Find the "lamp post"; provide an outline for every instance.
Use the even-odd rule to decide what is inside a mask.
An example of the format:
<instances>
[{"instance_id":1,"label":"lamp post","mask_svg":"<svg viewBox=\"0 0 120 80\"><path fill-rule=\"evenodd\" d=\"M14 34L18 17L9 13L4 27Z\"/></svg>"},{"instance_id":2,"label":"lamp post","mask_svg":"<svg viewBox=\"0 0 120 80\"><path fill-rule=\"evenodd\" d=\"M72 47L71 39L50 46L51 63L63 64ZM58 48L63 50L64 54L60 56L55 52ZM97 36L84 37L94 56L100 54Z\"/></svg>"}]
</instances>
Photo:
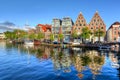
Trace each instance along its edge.
<instances>
[{"instance_id":1,"label":"lamp post","mask_svg":"<svg viewBox=\"0 0 120 80\"><path fill-rule=\"evenodd\" d=\"M118 76L120 80L120 56L118 52L118 62L119 66L118 71L119 71ZM120 25L118 29L119 30L118 33L119 37L118 41L119 47L119 53L120 51Z\"/></svg>"},{"instance_id":2,"label":"lamp post","mask_svg":"<svg viewBox=\"0 0 120 80\"><path fill-rule=\"evenodd\" d=\"M118 41L119 47L119 53L120 51L120 25L118 29L119 30L118 33L119 37Z\"/></svg>"}]
</instances>

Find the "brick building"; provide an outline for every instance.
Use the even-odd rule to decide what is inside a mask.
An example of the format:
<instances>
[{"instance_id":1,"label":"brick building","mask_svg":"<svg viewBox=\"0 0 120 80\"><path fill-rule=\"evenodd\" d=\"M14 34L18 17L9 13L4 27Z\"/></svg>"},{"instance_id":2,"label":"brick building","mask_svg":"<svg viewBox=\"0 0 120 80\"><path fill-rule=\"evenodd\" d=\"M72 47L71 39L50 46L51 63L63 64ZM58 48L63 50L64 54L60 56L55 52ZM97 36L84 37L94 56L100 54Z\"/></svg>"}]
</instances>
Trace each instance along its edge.
<instances>
[{"instance_id":1,"label":"brick building","mask_svg":"<svg viewBox=\"0 0 120 80\"><path fill-rule=\"evenodd\" d=\"M120 22L114 22L109 28L107 31L107 41L110 42L120 42Z\"/></svg>"},{"instance_id":2,"label":"brick building","mask_svg":"<svg viewBox=\"0 0 120 80\"><path fill-rule=\"evenodd\" d=\"M45 36L44 39L49 40L50 39L51 31L51 25L45 24L46 25L42 24L38 24L36 27L36 33L42 32L44 35Z\"/></svg>"},{"instance_id":3,"label":"brick building","mask_svg":"<svg viewBox=\"0 0 120 80\"><path fill-rule=\"evenodd\" d=\"M79 13L81 14L79 14L75 23L73 27L73 31L77 31L77 33L79 36L82 32L82 28L87 26L86 20L85 19L81 12Z\"/></svg>"},{"instance_id":4,"label":"brick building","mask_svg":"<svg viewBox=\"0 0 120 80\"><path fill-rule=\"evenodd\" d=\"M104 32L104 36L102 36L100 37L100 41L104 41L105 39L106 30L106 26L104 22L97 11L96 12L90 22L89 25L88 24L90 31L91 29L92 34L90 38L90 40L97 41L98 41L98 37L96 37L94 32L98 30L98 29Z\"/></svg>"}]
</instances>

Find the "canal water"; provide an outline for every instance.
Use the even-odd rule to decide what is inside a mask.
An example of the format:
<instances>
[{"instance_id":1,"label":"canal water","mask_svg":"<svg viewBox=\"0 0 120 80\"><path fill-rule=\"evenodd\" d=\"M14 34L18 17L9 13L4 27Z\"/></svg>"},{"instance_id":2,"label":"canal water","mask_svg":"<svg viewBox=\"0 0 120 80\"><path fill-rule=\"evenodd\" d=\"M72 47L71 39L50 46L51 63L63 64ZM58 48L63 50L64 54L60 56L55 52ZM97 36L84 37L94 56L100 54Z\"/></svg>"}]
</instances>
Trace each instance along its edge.
<instances>
[{"instance_id":1,"label":"canal water","mask_svg":"<svg viewBox=\"0 0 120 80\"><path fill-rule=\"evenodd\" d=\"M118 58L117 53L108 52L102 51L92 50L84 48L78 48L74 47L70 48L57 48L45 46L33 46L21 45L17 45L9 44L5 42L0 42L0 80L119 80L120 71L118 62Z\"/></svg>"}]
</instances>

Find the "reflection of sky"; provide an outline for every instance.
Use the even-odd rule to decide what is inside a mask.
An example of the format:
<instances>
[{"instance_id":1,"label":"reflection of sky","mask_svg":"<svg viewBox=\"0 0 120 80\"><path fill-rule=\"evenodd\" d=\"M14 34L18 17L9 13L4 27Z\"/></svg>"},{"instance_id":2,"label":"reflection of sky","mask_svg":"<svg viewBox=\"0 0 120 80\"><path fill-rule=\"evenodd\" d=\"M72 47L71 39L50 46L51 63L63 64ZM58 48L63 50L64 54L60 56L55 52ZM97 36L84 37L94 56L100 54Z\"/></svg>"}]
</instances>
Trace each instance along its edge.
<instances>
[{"instance_id":1,"label":"reflection of sky","mask_svg":"<svg viewBox=\"0 0 120 80\"><path fill-rule=\"evenodd\" d=\"M22 79L26 80L31 80L30 77L34 77L34 78L31 79L38 80L38 77L41 80L72 80L79 80L78 76L76 75L79 73L76 69L74 63L72 66L71 64L72 58L71 54L70 57L66 52L65 54L63 49L63 56L60 61L59 57L58 59L59 52L57 48L54 48L54 51L56 51L53 57L50 59L45 60L41 61L36 57L36 53L37 55L36 51L34 55L34 53L31 54L30 52L30 59L27 52L23 52L22 49L19 50L21 50L19 54L21 54L22 55L18 55L18 52L16 47L12 47L12 49L8 49L10 50L3 53L0 52L1 53L0 56L3 54L8 53L10 54L5 56L1 58L0 59L0 66L1 64L1 63L5 63L5 64L0 67L0 69L5 69L6 71L3 71L4 74L9 68L9 72L10 71L20 72L19 71L22 73L15 73L18 74L14 77L22 76L21 75L23 76ZM103 66L102 65L102 70L100 75L98 75L94 76L98 79L95 80L114 80L114 79L118 80L116 74L117 76L117 71L116 69L111 67L111 61L109 57L105 56L105 62ZM90 68L87 67L87 70L82 71L83 77L82 79L85 80L92 80L93 73L92 75ZM0 42L0 49L1 51L1 47L5 44L1 42ZM66 69L70 70L72 72L66 72L65 68ZM27 77L28 79L23 75L24 73L26 74L25 76L30 76L28 77ZM70 51L66 49L64 49L68 51L69 55L70 53ZM6 61L10 61L6 64L5 61ZM19 48L23 48L23 46L20 46ZM75 57L77 53L72 56ZM47 49L43 47L44 51L45 50ZM94 50L93 53L97 54ZM58 68L57 70L55 67L55 65ZM34 75L30 75L30 74L34 74ZM88 50L87 54L89 52ZM54 56L54 59L51 59L53 58ZM7 65L8 66L3 66L6 65ZM36 75L37 76L33 76L35 75ZM33 47L32 49L34 49ZM44 54L43 52L42 54ZM29 59L29 63L28 61ZM14 68L13 66L14 64ZM9 73L8 75L10 75ZM40 47L41 49L41 46ZM10 67L11 66L13 67Z\"/></svg>"},{"instance_id":2,"label":"reflection of sky","mask_svg":"<svg viewBox=\"0 0 120 80\"><path fill-rule=\"evenodd\" d=\"M102 67L102 69L101 74L102 72L101 76L107 77L105 78L108 80L111 80L111 77L116 77L118 75L115 73L119 73L118 72L116 68L112 68L111 63L112 63L110 58L106 56L105 59L105 63ZM116 79L118 80L117 77ZM111 76L110 77L110 75L111 75ZM109 78L110 78L110 79L109 79Z\"/></svg>"}]
</instances>

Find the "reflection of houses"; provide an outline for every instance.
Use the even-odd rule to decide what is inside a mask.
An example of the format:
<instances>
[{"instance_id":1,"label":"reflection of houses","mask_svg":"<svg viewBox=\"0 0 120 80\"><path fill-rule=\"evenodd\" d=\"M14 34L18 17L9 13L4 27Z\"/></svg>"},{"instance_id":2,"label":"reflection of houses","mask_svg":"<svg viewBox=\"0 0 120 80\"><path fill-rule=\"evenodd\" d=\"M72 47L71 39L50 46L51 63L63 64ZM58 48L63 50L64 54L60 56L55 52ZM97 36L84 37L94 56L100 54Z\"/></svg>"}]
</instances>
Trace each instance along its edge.
<instances>
[{"instance_id":1,"label":"reflection of houses","mask_svg":"<svg viewBox=\"0 0 120 80\"><path fill-rule=\"evenodd\" d=\"M99 53L96 51L90 51L88 55L89 55L91 59L91 63L88 65L91 70L91 72L95 75L100 74L100 69L101 71L102 65L103 65L105 60L105 56L101 56L97 54Z\"/></svg>"},{"instance_id":2,"label":"reflection of houses","mask_svg":"<svg viewBox=\"0 0 120 80\"><path fill-rule=\"evenodd\" d=\"M44 34L45 38L43 38L49 40L50 39L51 29L51 25L45 24L47 25L42 24L38 24L36 27L36 33L39 33L40 32Z\"/></svg>"},{"instance_id":3,"label":"reflection of houses","mask_svg":"<svg viewBox=\"0 0 120 80\"><path fill-rule=\"evenodd\" d=\"M89 24L89 28L93 34L91 37L92 40L94 36L94 32L100 29L102 31L105 33L106 33L106 24L105 26L104 22L100 16L97 11L96 12L93 17ZM100 36L100 41L104 41L105 37L105 36L101 37ZM95 37L94 41L98 41L98 37ZM100 34L100 33L99 32L99 34Z\"/></svg>"},{"instance_id":4,"label":"reflection of houses","mask_svg":"<svg viewBox=\"0 0 120 80\"><path fill-rule=\"evenodd\" d=\"M115 54L114 52L114 54L110 54L109 57L112 62L111 61L111 66L115 68L119 68L119 66L118 61L119 63L118 58Z\"/></svg>"},{"instance_id":5,"label":"reflection of houses","mask_svg":"<svg viewBox=\"0 0 120 80\"><path fill-rule=\"evenodd\" d=\"M0 39L5 39L5 37L4 33L0 33Z\"/></svg>"},{"instance_id":6,"label":"reflection of houses","mask_svg":"<svg viewBox=\"0 0 120 80\"><path fill-rule=\"evenodd\" d=\"M62 53L60 48L55 48L54 51L55 53L53 58L52 59L54 64L54 68L57 70L62 70L64 72L70 72L71 70L70 71L70 67L72 63L72 62L68 53L64 53L65 49ZM60 49L60 53L59 50L58 49Z\"/></svg>"},{"instance_id":7,"label":"reflection of houses","mask_svg":"<svg viewBox=\"0 0 120 80\"><path fill-rule=\"evenodd\" d=\"M107 31L107 41L110 42L120 42L120 37L119 36L120 28L119 30L120 26L120 22L116 22L112 24Z\"/></svg>"},{"instance_id":8,"label":"reflection of houses","mask_svg":"<svg viewBox=\"0 0 120 80\"><path fill-rule=\"evenodd\" d=\"M77 54L79 55L75 56L75 64L74 64L77 71L80 72L81 72L85 69L83 65L82 67L82 61L80 55L82 54Z\"/></svg>"},{"instance_id":9,"label":"reflection of houses","mask_svg":"<svg viewBox=\"0 0 120 80\"><path fill-rule=\"evenodd\" d=\"M44 52L42 58L44 59L48 59L50 56L50 49L47 47L45 47Z\"/></svg>"}]
</instances>

